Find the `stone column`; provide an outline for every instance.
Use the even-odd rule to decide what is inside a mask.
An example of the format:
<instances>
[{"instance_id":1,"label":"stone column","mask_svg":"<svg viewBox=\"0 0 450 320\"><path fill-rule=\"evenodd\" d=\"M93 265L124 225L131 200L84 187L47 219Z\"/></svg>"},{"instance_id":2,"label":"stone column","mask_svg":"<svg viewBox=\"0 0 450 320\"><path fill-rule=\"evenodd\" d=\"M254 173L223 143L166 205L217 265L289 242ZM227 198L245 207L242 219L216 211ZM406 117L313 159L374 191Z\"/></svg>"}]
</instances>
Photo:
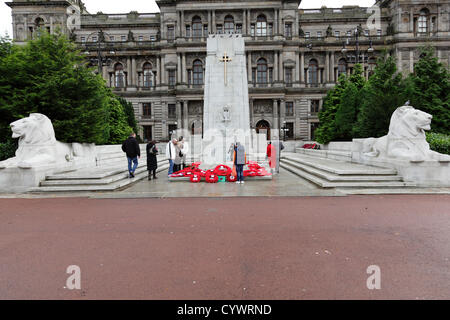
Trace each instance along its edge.
<instances>
[{"instance_id":1,"label":"stone column","mask_svg":"<svg viewBox=\"0 0 450 320\"><path fill-rule=\"evenodd\" d=\"M160 85L161 83L161 68L160 57L158 56L156 60L157 64L157 85Z\"/></svg>"},{"instance_id":2,"label":"stone column","mask_svg":"<svg viewBox=\"0 0 450 320\"><path fill-rule=\"evenodd\" d=\"M165 56L161 56L161 83L166 84L166 77L165 60Z\"/></svg>"},{"instance_id":3,"label":"stone column","mask_svg":"<svg viewBox=\"0 0 450 320\"><path fill-rule=\"evenodd\" d=\"M250 127L252 130L253 126L254 120L254 115L253 104L254 100L253 99L249 99L249 106L250 122Z\"/></svg>"},{"instance_id":4,"label":"stone column","mask_svg":"<svg viewBox=\"0 0 450 320\"><path fill-rule=\"evenodd\" d=\"M274 27L273 25L275 35L278 35L279 31L278 24L278 9L274 9Z\"/></svg>"},{"instance_id":5,"label":"stone column","mask_svg":"<svg viewBox=\"0 0 450 320\"><path fill-rule=\"evenodd\" d=\"M277 82L279 81L279 74L278 70L279 66L278 61L278 51L275 51L274 54L274 81Z\"/></svg>"},{"instance_id":6,"label":"stone column","mask_svg":"<svg viewBox=\"0 0 450 320\"><path fill-rule=\"evenodd\" d=\"M300 80L300 57L299 52L296 52L296 63L295 74L296 72L295 77L295 82L297 82L297 84Z\"/></svg>"},{"instance_id":7,"label":"stone column","mask_svg":"<svg viewBox=\"0 0 450 320\"><path fill-rule=\"evenodd\" d=\"M284 72L283 68L284 64L283 63L283 56L282 52L279 52L279 81L283 82L284 81L283 70Z\"/></svg>"},{"instance_id":8,"label":"stone column","mask_svg":"<svg viewBox=\"0 0 450 320\"><path fill-rule=\"evenodd\" d=\"M131 86L132 80L132 73L131 58L129 57L127 57L127 70L126 81L125 85L126 87Z\"/></svg>"},{"instance_id":9,"label":"stone column","mask_svg":"<svg viewBox=\"0 0 450 320\"><path fill-rule=\"evenodd\" d=\"M251 32L251 10L249 10L251 9L247 10L247 26L248 30L247 32L250 36Z\"/></svg>"},{"instance_id":10,"label":"stone column","mask_svg":"<svg viewBox=\"0 0 450 320\"><path fill-rule=\"evenodd\" d=\"M183 128L187 130L188 130L188 112L188 101L186 100L184 101L183 102Z\"/></svg>"},{"instance_id":11,"label":"stone column","mask_svg":"<svg viewBox=\"0 0 450 320\"><path fill-rule=\"evenodd\" d=\"M324 78L325 76L324 82L326 83L330 82L329 77L330 64L329 61L330 59L329 52L326 51L325 54L326 54L325 61L325 73Z\"/></svg>"},{"instance_id":12,"label":"stone column","mask_svg":"<svg viewBox=\"0 0 450 320\"><path fill-rule=\"evenodd\" d=\"M280 102L280 127L283 127L283 124L285 120L286 108L286 102L283 98ZM280 139L281 141L281 138L284 136L281 136Z\"/></svg>"},{"instance_id":13,"label":"stone column","mask_svg":"<svg viewBox=\"0 0 450 320\"><path fill-rule=\"evenodd\" d=\"M273 129L277 129L279 128L278 123L278 100L273 100Z\"/></svg>"},{"instance_id":14,"label":"stone column","mask_svg":"<svg viewBox=\"0 0 450 320\"><path fill-rule=\"evenodd\" d=\"M180 83L182 82L182 71L181 54L177 54L177 82Z\"/></svg>"},{"instance_id":15,"label":"stone column","mask_svg":"<svg viewBox=\"0 0 450 320\"><path fill-rule=\"evenodd\" d=\"M247 18L246 11L244 8L243 13L243 28L242 26L243 30L242 31L244 35L247 35Z\"/></svg>"},{"instance_id":16,"label":"stone column","mask_svg":"<svg viewBox=\"0 0 450 320\"><path fill-rule=\"evenodd\" d=\"M181 30L181 36L183 37L187 36L185 34L185 28L184 15L184 11L181 11L181 23L180 21L181 27L180 26Z\"/></svg>"},{"instance_id":17,"label":"stone column","mask_svg":"<svg viewBox=\"0 0 450 320\"><path fill-rule=\"evenodd\" d=\"M137 72L136 63L136 59L134 56L132 59L132 78L131 76L132 83L130 83L134 86L137 86Z\"/></svg>"},{"instance_id":18,"label":"stone column","mask_svg":"<svg viewBox=\"0 0 450 320\"><path fill-rule=\"evenodd\" d=\"M213 33L216 33L217 32L216 27L216 17L215 10L212 10L212 25L213 23L212 27Z\"/></svg>"},{"instance_id":19,"label":"stone column","mask_svg":"<svg viewBox=\"0 0 450 320\"><path fill-rule=\"evenodd\" d=\"M251 83L252 83L253 79L252 78L252 57L251 52L248 52L247 54L247 58L248 74L248 82Z\"/></svg>"},{"instance_id":20,"label":"stone column","mask_svg":"<svg viewBox=\"0 0 450 320\"><path fill-rule=\"evenodd\" d=\"M181 101L177 101L176 104L177 123L177 129L180 129L182 126L182 112Z\"/></svg>"},{"instance_id":21,"label":"stone column","mask_svg":"<svg viewBox=\"0 0 450 320\"><path fill-rule=\"evenodd\" d=\"M330 82L335 82L335 66L334 62L335 60L334 51L331 52L330 65Z\"/></svg>"},{"instance_id":22,"label":"stone column","mask_svg":"<svg viewBox=\"0 0 450 320\"><path fill-rule=\"evenodd\" d=\"M283 33L283 29L282 18L281 10L280 8L278 15L278 30L279 34L282 34Z\"/></svg>"},{"instance_id":23,"label":"stone column","mask_svg":"<svg viewBox=\"0 0 450 320\"><path fill-rule=\"evenodd\" d=\"M186 53L182 53L182 72L183 70L182 82L185 84L187 84L187 72L186 57Z\"/></svg>"},{"instance_id":24,"label":"stone column","mask_svg":"<svg viewBox=\"0 0 450 320\"><path fill-rule=\"evenodd\" d=\"M305 83L305 54L306 53L302 52L300 54L300 81L301 83Z\"/></svg>"}]
</instances>

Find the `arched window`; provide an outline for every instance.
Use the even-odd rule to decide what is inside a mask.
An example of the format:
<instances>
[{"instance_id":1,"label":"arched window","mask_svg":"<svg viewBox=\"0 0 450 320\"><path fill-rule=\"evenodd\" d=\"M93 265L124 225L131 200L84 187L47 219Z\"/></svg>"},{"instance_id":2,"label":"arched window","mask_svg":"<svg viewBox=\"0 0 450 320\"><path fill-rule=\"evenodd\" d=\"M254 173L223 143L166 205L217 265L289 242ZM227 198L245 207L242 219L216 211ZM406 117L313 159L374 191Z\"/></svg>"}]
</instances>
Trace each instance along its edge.
<instances>
[{"instance_id":1,"label":"arched window","mask_svg":"<svg viewBox=\"0 0 450 320\"><path fill-rule=\"evenodd\" d=\"M261 15L257 17L257 36L266 36L267 34L267 20L265 16L263 15Z\"/></svg>"},{"instance_id":2,"label":"arched window","mask_svg":"<svg viewBox=\"0 0 450 320\"><path fill-rule=\"evenodd\" d=\"M202 31L203 27L201 18L199 16L195 16L192 21L192 27L193 37L202 37Z\"/></svg>"},{"instance_id":3,"label":"arched window","mask_svg":"<svg viewBox=\"0 0 450 320\"><path fill-rule=\"evenodd\" d=\"M195 60L193 64L193 84L196 85L203 85L203 64L201 60Z\"/></svg>"},{"instance_id":4,"label":"arched window","mask_svg":"<svg viewBox=\"0 0 450 320\"><path fill-rule=\"evenodd\" d=\"M318 64L317 60L313 59L311 59L309 63L309 70L308 68L309 75L309 83L312 84L318 84Z\"/></svg>"},{"instance_id":5,"label":"arched window","mask_svg":"<svg viewBox=\"0 0 450 320\"><path fill-rule=\"evenodd\" d=\"M257 62L257 84L267 84L268 68L267 62L266 59L262 58L260 58Z\"/></svg>"},{"instance_id":6,"label":"arched window","mask_svg":"<svg viewBox=\"0 0 450 320\"><path fill-rule=\"evenodd\" d=\"M35 23L36 29L39 29L44 27L45 23L43 19L39 17L37 19L36 17Z\"/></svg>"},{"instance_id":7,"label":"arched window","mask_svg":"<svg viewBox=\"0 0 450 320\"><path fill-rule=\"evenodd\" d=\"M148 62L143 65L143 86L146 87L153 87L153 76L152 67L151 63L148 63Z\"/></svg>"},{"instance_id":8,"label":"arched window","mask_svg":"<svg viewBox=\"0 0 450 320\"><path fill-rule=\"evenodd\" d=\"M339 60L338 65L338 77L342 74L346 74L347 72L347 64L346 60L342 58L342 59Z\"/></svg>"},{"instance_id":9,"label":"arched window","mask_svg":"<svg viewBox=\"0 0 450 320\"><path fill-rule=\"evenodd\" d=\"M121 63L117 63L115 66L115 87L120 88L126 87L125 86L125 75L123 70L123 66Z\"/></svg>"},{"instance_id":10,"label":"arched window","mask_svg":"<svg viewBox=\"0 0 450 320\"><path fill-rule=\"evenodd\" d=\"M225 18L224 23L224 27L225 33L233 33L234 31L234 20L233 16L229 15L228 14Z\"/></svg>"},{"instance_id":11,"label":"arched window","mask_svg":"<svg viewBox=\"0 0 450 320\"><path fill-rule=\"evenodd\" d=\"M420 11L420 15L418 19L418 32L421 33L427 33L428 31L428 16L429 12L427 9L423 9Z\"/></svg>"}]
</instances>

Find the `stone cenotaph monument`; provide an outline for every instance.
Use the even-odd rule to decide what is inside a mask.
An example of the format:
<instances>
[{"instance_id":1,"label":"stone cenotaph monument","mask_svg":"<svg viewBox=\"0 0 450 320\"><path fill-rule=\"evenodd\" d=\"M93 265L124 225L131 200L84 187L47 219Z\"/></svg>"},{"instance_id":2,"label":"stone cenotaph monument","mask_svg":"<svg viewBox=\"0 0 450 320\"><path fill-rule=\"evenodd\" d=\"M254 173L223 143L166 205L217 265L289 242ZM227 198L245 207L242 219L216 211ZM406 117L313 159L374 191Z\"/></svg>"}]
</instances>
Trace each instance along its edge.
<instances>
[{"instance_id":1,"label":"stone cenotaph monument","mask_svg":"<svg viewBox=\"0 0 450 320\"><path fill-rule=\"evenodd\" d=\"M202 162L207 165L225 164L231 161L229 154L230 146L237 141L244 145L248 154L252 153L252 134L250 128L250 116L247 73L245 50L245 44L242 35L236 34L225 34L221 35L210 35L207 41L207 49L204 102L204 130L202 152Z\"/></svg>"}]
</instances>

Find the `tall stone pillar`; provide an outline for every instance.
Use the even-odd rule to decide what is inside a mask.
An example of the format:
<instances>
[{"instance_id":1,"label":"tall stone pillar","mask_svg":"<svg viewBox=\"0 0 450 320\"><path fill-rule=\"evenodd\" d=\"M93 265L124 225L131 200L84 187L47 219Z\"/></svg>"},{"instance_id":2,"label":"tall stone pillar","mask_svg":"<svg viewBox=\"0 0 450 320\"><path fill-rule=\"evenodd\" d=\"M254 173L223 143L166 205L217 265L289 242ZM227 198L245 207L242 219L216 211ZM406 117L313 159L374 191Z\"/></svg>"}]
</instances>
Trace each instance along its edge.
<instances>
[{"instance_id":1,"label":"tall stone pillar","mask_svg":"<svg viewBox=\"0 0 450 320\"><path fill-rule=\"evenodd\" d=\"M156 60L157 64L157 85L160 85L161 83L161 68L160 57L158 56Z\"/></svg>"},{"instance_id":2,"label":"tall stone pillar","mask_svg":"<svg viewBox=\"0 0 450 320\"><path fill-rule=\"evenodd\" d=\"M132 59L132 78L131 76L132 82L132 86L137 86L137 74L136 59L134 56Z\"/></svg>"},{"instance_id":3,"label":"tall stone pillar","mask_svg":"<svg viewBox=\"0 0 450 320\"><path fill-rule=\"evenodd\" d=\"M278 9L274 9L274 31L275 35L278 35L279 34L278 19Z\"/></svg>"},{"instance_id":4,"label":"tall stone pillar","mask_svg":"<svg viewBox=\"0 0 450 320\"><path fill-rule=\"evenodd\" d=\"M165 60L165 56L161 56L161 83L163 84L167 84L166 81L166 77Z\"/></svg>"},{"instance_id":5,"label":"tall stone pillar","mask_svg":"<svg viewBox=\"0 0 450 320\"><path fill-rule=\"evenodd\" d=\"M278 70L279 66L278 61L278 51L275 51L274 54L274 81L277 82L279 81L279 74Z\"/></svg>"},{"instance_id":6,"label":"tall stone pillar","mask_svg":"<svg viewBox=\"0 0 450 320\"><path fill-rule=\"evenodd\" d=\"M250 51L247 54L247 58L248 74L248 82L251 83L253 82L252 75L252 55Z\"/></svg>"},{"instance_id":7,"label":"tall stone pillar","mask_svg":"<svg viewBox=\"0 0 450 320\"><path fill-rule=\"evenodd\" d=\"M304 73L305 67L305 54L306 53L302 52L300 54L300 81L301 83L305 83L305 71Z\"/></svg>"},{"instance_id":8,"label":"tall stone pillar","mask_svg":"<svg viewBox=\"0 0 450 320\"><path fill-rule=\"evenodd\" d=\"M245 9L244 9L242 13L243 15L243 30L242 28L243 35L247 35L248 34L247 29L247 17L246 13L247 13Z\"/></svg>"},{"instance_id":9,"label":"tall stone pillar","mask_svg":"<svg viewBox=\"0 0 450 320\"><path fill-rule=\"evenodd\" d=\"M286 110L286 102L283 98L280 102L280 127L283 127L283 124L285 120Z\"/></svg>"},{"instance_id":10,"label":"tall stone pillar","mask_svg":"<svg viewBox=\"0 0 450 320\"><path fill-rule=\"evenodd\" d=\"M131 58L129 57L127 57L127 72L126 83L126 87L131 86L132 84L132 75L133 75L131 62Z\"/></svg>"},{"instance_id":11,"label":"tall stone pillar","mask_svg":"<svg viewBox=\"0 0 450 320\"><path fill-rule=\"evenodd\" d=\"M188 101L186 100L184 101L183 102L183 128L187 130L188 130L188 122L189 118L188 111Z\"/></svg>"},{"instance_id":12,"label":"tall stone pillar","mask_svg":"<svg viewBox=\"0 0 450 320\"><path fill-rule=\"evenodd\" d=\"M212 25L213 23L212 27L213 33L216 33L217 32L216 27L216 17L215 10L212 10Z\"/></svg>"},{"instance_id":13,"label":"tall stone pillar","mask_svg":"<svg viewBox=\"0 0 450 320\"><path fill-rule=\"evenodd\" d=\"M296 56L295 71L295 81L297 84L300 80L300 57L299 52L296 52Z\"/></svg>"},{"instance_id":14,"label":"tall stone pillar","mask_svg":"<svg viewBox=\"0 0 450 320\"><path fill-rule=\"evenodd\" d=\"M251 9L247 10L247 23L248 33L250 36L251 32L251 10L249 10Z\"/></svg>"},{"instance_id":15,"label":"tall stone pillar","mask_svg":"<svg viewBox=\"0 0 450 320\"><path fill-rule=\"evenodd\" d=\"M330 63L330 82L334 83L335 81L335 58L334 51L331 52Z\"/></svg>"},{"instance_id":16,"label":"tall stone pillar","mask_svg":"<svg viewBox=\"0 0 450 320\"><path fill-rule=\"evenodd\" d=\"M185 31L184 13L184 11L181 11L181 23L180 21L181 27L180 25L181 32L181 36L184 37L186 36Z\"/></svg>"},{"instance_id":17,"label":"tall stone pillar","mask_svg":"<svg viewBox=\"0 0 450 320\"><path fill-rule=\"evenodd\" d=\"M182 53L182 83L187 84L187 72L186 57L186 53Z\"/></svg>"},{"instance_id":18,"label":"tall stone pillar","mask_svg":"<svg viewBox=\"0 0 450 320\"><path fill-rule=\"evenodd\" d=\"M279 81L283 82L284 81L283 70L284 72L283 68L284 64L283 65L284 60L283 62L283 56L282 52L279 52Z\"/></svg>"},{"instance_id":19,"label":"tall stone pillar","mask_svg":"<svg viewBox=\"0 0 450 320\"><path fill-rule=\"evenodd\" d=\"M177 82L180 83L182 82L182 67L181 58L181 54L177 54Z\"/></svg>"},{"instance_id":20,"label":"tall stone pillar","mask_svg":"<svg viewBox=\"0 0 450 320\"><path fill-rule=\"evenodd\" d=\"M283 34L283 30L282 17L281 9L280 8L278 15L278 31L280 35Z\"/></svg>"},{"instance_id":21,"label":"tall stone pillar","mask_svg":"<svg viewBox=\"0 0 450 320\"><path fill-rule=\"evenodd\" d=\"M182 126L182 110L181 101L177 101L176 103L176 107L177 123L177 129L180 129Z\"/></svg>"},{"instance_id":22,"label":"tall stone pillar","mask_svg":"<svg viewBox=\"0 0 450 320\"><path fill-rule=\"evenodd\" d=\"M325 77L324 81L325 83L329 83L330 81L329 77L330 63L330 59L329 52L326 51L325 54L326 54L325 61L325 73L324 77Z\"/></svg>"},{"instance_id":23,"label":"tall stone pillar","mask_svg":"<svg viewBox=\"0 0 450 320\"><path fill-rule=\"evenodd\" d=\"M273 100L273 128L275 129L279 129L278 122L279 122L278 113L278 100Z\"/></svg>"},{"instance_id":24,"label":"tall stone pillar","mask_svg":"<svg viewBox=\"0 0 450 320\"><path fill-rule=\"evenodd\" d=\"M254 101L253 99L249 99L249 110L250 118L249 116L250 120L250 126L251 130L253 128L254 118L254 110L253 105Z\"/></svg>"}]
</instances>

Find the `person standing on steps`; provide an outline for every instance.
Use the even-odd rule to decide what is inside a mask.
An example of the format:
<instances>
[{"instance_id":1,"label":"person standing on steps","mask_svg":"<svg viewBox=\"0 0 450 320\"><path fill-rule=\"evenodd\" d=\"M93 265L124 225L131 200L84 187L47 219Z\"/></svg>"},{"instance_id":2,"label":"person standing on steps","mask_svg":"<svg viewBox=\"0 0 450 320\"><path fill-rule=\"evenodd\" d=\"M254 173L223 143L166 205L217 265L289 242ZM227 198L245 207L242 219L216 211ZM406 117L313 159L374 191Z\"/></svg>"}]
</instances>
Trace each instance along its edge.
<instances>
[{"instance_id":1,"label":"person standing on steps","mask_svg":"<svg viewBox=\"0 0 450 320\"><path fill-rule=\"evenodd\" d=\"M156 174L157 166L158 168L157 161L157 156L159 152L156 145L156 141L151 141L151 142L146 145L147 160L148 180L150 181L152 178L152 174L155 181L157 179Z\"/></svg>"},{"instance_id":2,"label":"person standing on steps","mask_svg":"<svg viewBox=\"0 0 450 320\"><path fill-rule=\"evenodd\" d=\"M132 133L127 140L124 141L122 145L122 151L126 153L127 158L128 162L128 166L129 178L134 178L135 176L135 172L138 166L138 160L141 156L139 143L138 142L136 138L136 134Z\"/></svg>"},{"instance_id":3,"label":"person standing on steps","mask_svg":"<svg viewBox=\"0 0 450 320\"><path fill-rule=\"evenodd\" d=\"M245 147L238 142L237 142L235 147L234 162L236 169L237 175L237 179L236 183L239 184L244 184L244 177L243 172L244 166L247 162L245 150Z\"/></svg>"},{"instance_id":4,"label":"person standing on steps","mask_svg":"<svg viewBox=\"0 0 450 320\"><path fill-rule=\"evenodd\" d=\"M168 159L169 163L169 167L168 176L170 177L171 173L172 175L174 171L174 161L176 157L176 151L177 153L176 146L178 141L176 140L178 139L171 139L166 146L166 158Z\"/></svg>"},{"instance_id":5,"label":"person standing on steps","mask_svg":"<svg viewBox=\"0 0 450 320\"><path fill-rule=\"evenodd\" d=\"M182 143L182 147L180 149L183 155L182 160L182 165L181 169L185 169L186 167L186 163L187 155L189 152L189 145L187 141L185 140L183 136L182 136L180 137L179 137L178 141Z\"/></svg>"}]
</instances>

